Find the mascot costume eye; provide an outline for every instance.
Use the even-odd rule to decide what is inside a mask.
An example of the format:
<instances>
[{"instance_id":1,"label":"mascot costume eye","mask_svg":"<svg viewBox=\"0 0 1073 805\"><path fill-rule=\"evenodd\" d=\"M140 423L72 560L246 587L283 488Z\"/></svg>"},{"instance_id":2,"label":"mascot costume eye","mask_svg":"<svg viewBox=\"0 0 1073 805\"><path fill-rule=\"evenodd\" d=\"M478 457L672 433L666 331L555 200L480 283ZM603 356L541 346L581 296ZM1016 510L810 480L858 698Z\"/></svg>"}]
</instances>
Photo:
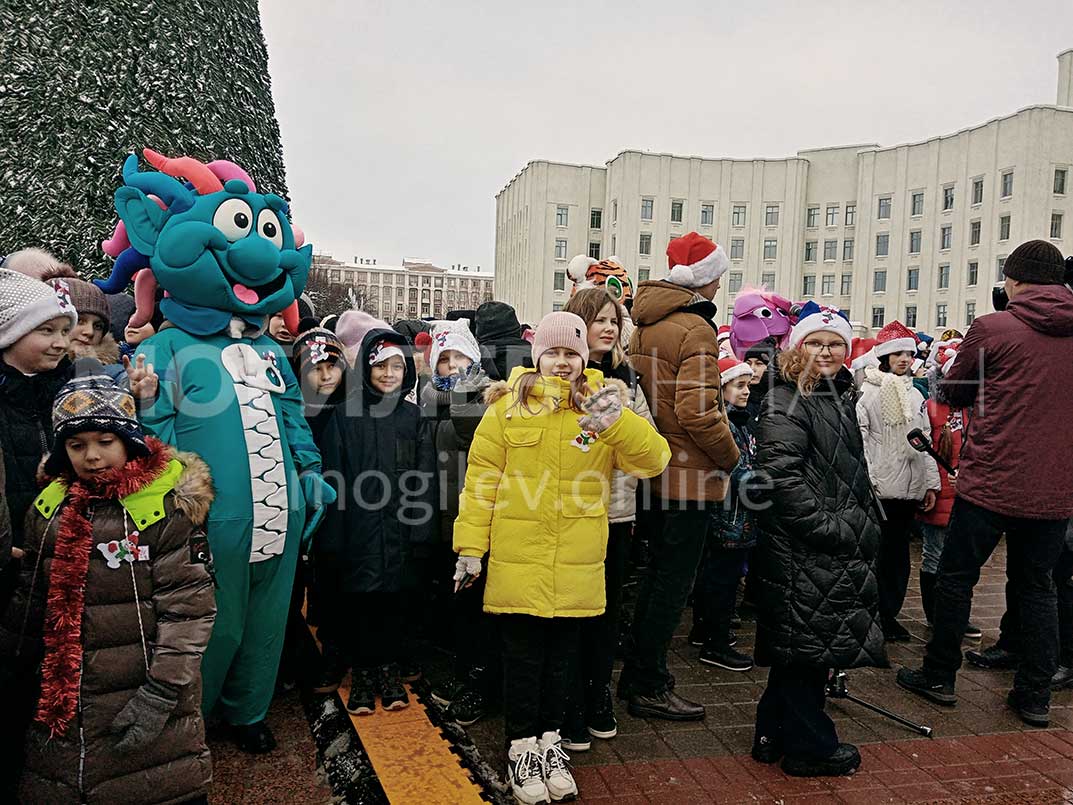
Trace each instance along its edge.
<instances>
[{"instance_id":1,"label":"mascot costume eye","mask_svg":"<svg viewBox=\"0 0 1073 805\"><path fill-rule=\"evenodd\" d=\"M206 525L217 580L217 622L202 664L203 708L235 726L261 725L272 699L299 548L308 541L335 494L321 477L321 459L304 418L301 392L284 352L265 333L268 317L283 311L297 330L295 301L305 287L313 249L289 222L287 201L277 195L259 192L251 177L237 165L223 160L204 164L190 157L170 159L146 148L144 157L157 171L139 172L137 156L129 156L123 166L123 183L113 199L121 222L102 248L116 260L110 278L97 284L107 293L122 291L133 277L137 307L131 323L137 327L151 319L157 286L164 290L160 310L170 324L140 346L161 377L158 398L140 412L143 425L161 440L200 455L211 468L216 494Z\"/></svg>"}]
</instances>

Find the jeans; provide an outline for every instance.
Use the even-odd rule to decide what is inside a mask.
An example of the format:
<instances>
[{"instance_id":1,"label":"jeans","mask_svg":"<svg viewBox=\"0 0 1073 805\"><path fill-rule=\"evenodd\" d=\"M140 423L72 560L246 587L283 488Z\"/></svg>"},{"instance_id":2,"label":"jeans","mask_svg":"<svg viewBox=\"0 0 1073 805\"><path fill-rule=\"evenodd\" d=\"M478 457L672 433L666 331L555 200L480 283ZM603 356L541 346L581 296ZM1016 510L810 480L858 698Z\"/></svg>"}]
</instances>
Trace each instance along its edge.
<instances>
[{"instance_id":1,"label":"jeans","mask_svg":"<svg viewBox=\"0 0 1073 805\"><path fill-rule=\"evenodd\" d=\"M668 647L681 618L689 593L693 585L711 524L711 517L702 504L671 501L655 501L654 506L659 512L652 512L650 538L650 561L642 582L634 614L633 632L623 671L623 682L629 694L654 695L669 689L674 683L665 663Z\"/></svg>"},{"instance_id":2,"label":"jeans","mask_svg":"<svg viewBox=\"0 0 1073 805\"><path fill-rule=\"evenodd\" d=\"M758 703L755 729L756 741L765 736L782 748L785 755L792 758L816 760L828 758L838 747L838 739L833 721L824 711L828 670L821 667L790 665L779 665L770 667L767 685Z\"/></svg>"},{"instance_id":3,"label":"jeans","mask_svg":"<svg viewBox=\"0 0 1073 805\"><path fill-rule=\"evenodd\" d=\"M920 569L920 573L927 574L937 574L940 560L948 531L948 527L943 527L921 522L919 526L922 534L922 557Z\"/></svg>"},{"instance_id":4,"label":"jeans","mask_svg":"<svg viewBox=\"0 0 1073 805\"><path fill-rule=\"evenodd\" d=\"M1018 518L995 513L958 497L955 501L950 526L939 567L933 633L924 658L924 669L929 675L952 682L962 662L961 642L969 619L974 588L979 579L981 568L990 557L1002 535L1006 535L1008 577L1015 586L1023 649L1021 662L1014 680L1014 690L1042 704L1050 701L1050 679L1057 669L1058 651L1057 596L1052 575L1064 546L1068 520L1054 521Z\"/></svg>"},{"instance_id":5,"label":"jeans","mask_svg":"<svg viewBox=\"0 0 1073 805\"><path fill-rule=\"evenodd\" d=\"M495 615L502 641L505 728L507 743L520 738L539 737L545 732L559 730L563 725L569 692L571 671L576 660L581 618L546 618L517 614Z\"/></svg>"},{"instance_id":6,"label":"jeans","mask_svg":"<svg viewBox=\"0 0 1073 805\"><path fill-rule=\"evenodd\" d=\"M909 543L911 530L918 505L917 501L886 499L881 501L886 518L881 524L881 542L877 566L877 577L879 589L879 611L882 623L888 625L895 621L903 606L910 575L910 556Z\"/></svg>"},{"instance_id":7,"label":"jeans","mask_svg":"<svg viewBox=\"0 0 1073 805\"><path fill-rule=\"evenodd\" d=\"M709 536L709 545L703 557L697 584L694 590L694 613L700 613L703 623L703 633L706 647L715 649L728 648L728 641L737 593L744 570L748 549L725 548L720 542L719 535L713 532Z\"/></svg>"}]
</instances>

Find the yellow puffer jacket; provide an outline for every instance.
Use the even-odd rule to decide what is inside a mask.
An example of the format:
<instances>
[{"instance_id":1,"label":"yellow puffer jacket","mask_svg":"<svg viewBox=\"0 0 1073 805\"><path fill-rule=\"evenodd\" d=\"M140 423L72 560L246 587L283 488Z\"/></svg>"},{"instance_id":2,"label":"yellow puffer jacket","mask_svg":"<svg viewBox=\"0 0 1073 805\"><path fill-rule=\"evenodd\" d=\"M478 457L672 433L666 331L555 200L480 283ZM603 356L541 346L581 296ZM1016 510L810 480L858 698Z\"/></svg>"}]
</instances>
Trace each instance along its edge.
<instances>
[{"instance_id":1,"label":"yellow puffer jacket","mask_svg":"<svg viewBox=\"0 0 1073 805\"><path fill-rule=\"evenodd\" d=\"M516 405L515 385L519 377L536 370L516 368L507 383L494 384L485 396L489 406L474 436L454 534L454 549L463 556L481 556L489 552L484 607L486 612L525 614L542 617L593 617L605 609L604 564L608 535L608 505L612 472L615 468L642 478L658 476L671 460L668 444L649 423L629 410L628 393L621 381L613 380L606 384L619 388L625 405L620 419L601 434L581 433L578 412L569 407L569 384L557 377L540 378L527 407ZM606 383L600 371L585 370L588 386L595 391Z\"/></svg>"}]
</instances>

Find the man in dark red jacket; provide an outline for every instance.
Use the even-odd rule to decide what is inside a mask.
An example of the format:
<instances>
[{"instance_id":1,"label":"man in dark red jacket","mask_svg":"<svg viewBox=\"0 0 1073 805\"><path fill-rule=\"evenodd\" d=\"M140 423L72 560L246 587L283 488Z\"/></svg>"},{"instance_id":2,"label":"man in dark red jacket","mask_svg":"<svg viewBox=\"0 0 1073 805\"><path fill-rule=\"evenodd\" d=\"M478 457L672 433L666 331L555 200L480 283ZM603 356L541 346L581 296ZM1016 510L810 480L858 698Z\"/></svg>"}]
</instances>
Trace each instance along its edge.
<instances>
[{"instance_id":1,"label":"man in dark red jacket","mask_svg":"<svg viewBox=\"0 0 1073 805\"><path fill-rule=\"evenodd\" d=\"M939 569L933 634L921 670L900 669L897 679L903 687L941 704L955 705L954 681L962 660L960 643L970 615L973 587L1003 533L1007 539L1007 573L1018 592L1022 646L1021 662L1007 702L1028 725L1045 726L1049 723L1050 681L1057 668L1058 640L1056 593L1051 574L1062 550L1066 528L1073 510L1073 430L1069 426L1069 391L1073 386L1073 292L1066 284L1066 265L1057 247L1040 240L1023 243L1007 258L1005 288L1010 301L1006 310L981 317L973 323L942 386L953 406L975 408L960 463L953 514Z\"/></svg>"}]
</instances>

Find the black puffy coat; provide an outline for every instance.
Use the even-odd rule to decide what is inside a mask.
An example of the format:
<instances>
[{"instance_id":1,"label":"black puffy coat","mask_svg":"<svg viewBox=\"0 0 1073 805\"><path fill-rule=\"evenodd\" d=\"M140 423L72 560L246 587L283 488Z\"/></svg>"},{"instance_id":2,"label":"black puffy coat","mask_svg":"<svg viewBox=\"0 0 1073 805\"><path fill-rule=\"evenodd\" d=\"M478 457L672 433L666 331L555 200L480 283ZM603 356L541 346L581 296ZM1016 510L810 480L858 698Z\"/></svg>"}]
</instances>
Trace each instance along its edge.
<instances>
[{"instance_id":1,"label":"black puffy coat","mask_svg":"<svg viewBox=\"0 0 1073 805\"><path fill-rule=\"evenodd\" d=\"M505 302L491 301L480 305L476 311L473 332L480 347L484 371L494 380L507 380L512 370L519 366L532 366L532 345L521 337L521 327L514 308Z\"/></svg>"},{"instance_id":2,"label":"black puffy coat","mask_svg":"<svg viewBox=\"0 0 1073 805\"><path fill-rule=\"evenodd\" d=\"M836 668L888 665L878 613L877 558L880 542L880 528L855 409L857 393L848 370L843 369L833 381L823 381L810 396L800 396L796 386L779 377L765 400L755 433L757 441L756 472L766 487L758 514L759 540L750 569L759 601L756 659L760 665L798 664Z\"/></svg>"},{"instance_id":3,"label":"black puffy coat","mask_svg":"<svg viewBox=\"0 0 1073 805\"><path fill-rule=\"evenodd\" d=\"M338 501L329 508L314 540L316 563L329 576L324 582L332 589L343 593L398 592L416 585L415 548L434 544L438 528L436 458L431 425L417 406L402 399L416 383L416 370L406 338L393 331L378 329L365 335L357 361L363 382L352 384L351 395L333 410L320 440L324 477L337 490ZM398 345L406 352L406 373L401 392L384 398L370 384L369 355L373 346L382 339Z\"/></svg>"}]
</instances>

